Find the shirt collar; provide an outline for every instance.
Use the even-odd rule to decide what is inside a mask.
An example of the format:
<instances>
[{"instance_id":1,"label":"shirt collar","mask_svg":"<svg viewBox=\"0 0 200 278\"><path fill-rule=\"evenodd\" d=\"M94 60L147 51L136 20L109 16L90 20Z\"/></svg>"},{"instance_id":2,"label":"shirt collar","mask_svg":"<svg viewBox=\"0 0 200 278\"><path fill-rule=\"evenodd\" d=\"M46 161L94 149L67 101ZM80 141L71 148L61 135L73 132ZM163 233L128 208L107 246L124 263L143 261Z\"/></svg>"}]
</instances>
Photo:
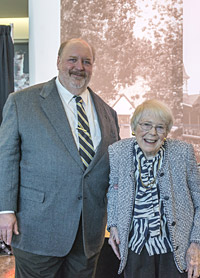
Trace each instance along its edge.
<instances>
[{"instance_id":1,"label":"shirt collar","mask_svg":"<svg viewBox=\"0 0 200 278\"><path fill-rule=\"evenodd\" d=\"M69 104L73 99L74 95L69 92L60 82L58 76L55 81L56 83L56 84L59 94L62 94L65 99L65 101ZM81 96L83 100L83 104L84 102L87 107L88 99L89 92L87 88L80 96Z\"/></svg>"}]
</instances>

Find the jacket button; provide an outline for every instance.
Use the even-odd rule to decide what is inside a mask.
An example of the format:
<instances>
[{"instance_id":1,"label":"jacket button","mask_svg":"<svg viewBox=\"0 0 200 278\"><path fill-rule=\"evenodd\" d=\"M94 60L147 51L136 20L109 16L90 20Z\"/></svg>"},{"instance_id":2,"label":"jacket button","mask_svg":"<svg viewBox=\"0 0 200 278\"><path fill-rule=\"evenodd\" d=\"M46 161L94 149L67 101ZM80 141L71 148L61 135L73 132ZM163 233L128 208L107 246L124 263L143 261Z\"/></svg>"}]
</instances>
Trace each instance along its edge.
<instances>
[{"instance_id":1,"label":"jacket button","mask_svg":"<svg viewBox=\"0 0 200 278\"><path fill-rule=\"evenodd\" d=\"M177 251L179 247L180 246L176 246L175 250Z\"/></svg>"},{"instance_id":2,"label":"jacket button","mask_svg":"<svg viewBox=\"0 0 200 278\"><path fill-rule=\"evenodd\" d=\"M164 173L160 173L160 177L164 176Z\"/></svg>"},{"instance_id":3,"label":"jacket button","mask_svg":"<svg viewBox=\"0 0 200 278\"><path fill-rule=\"evenodd\" d=\"M168 201L166 200L169 200L169 196L165 196L164 199L164 200Z\"/></svg>"},{"instance_id":4,"label":"jacket button","mask_svg":"<svg viewBox=\"0 0 200 278\"><path fill-rule=\"evenodd\" d=\"M176 225L176 222L174 220L171 225L174 226Z\"/></svg>"},{"instance_id":5,"label":"jacket button","mask_svg":"<svg viewBox=\"0 0 200 278\"><path fill-rule=\"evenodd\" d=\"M79 195L78 200L82 200L82 196L80 196Z\"/></svg>"}]
</instances>

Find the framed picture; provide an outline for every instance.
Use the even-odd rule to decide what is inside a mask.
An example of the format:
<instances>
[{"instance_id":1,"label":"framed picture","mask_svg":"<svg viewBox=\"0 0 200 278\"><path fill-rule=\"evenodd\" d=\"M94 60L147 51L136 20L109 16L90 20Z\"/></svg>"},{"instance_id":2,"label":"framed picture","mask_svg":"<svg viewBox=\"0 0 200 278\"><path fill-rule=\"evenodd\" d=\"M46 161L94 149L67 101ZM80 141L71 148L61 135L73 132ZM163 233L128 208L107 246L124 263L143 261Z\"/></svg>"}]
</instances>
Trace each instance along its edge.
<instances>
[{"instance_id":1,"label":"framed picture","mask_svg":"<svg viewBox=\"0 0 200 278\"><path fill-rule=\"evenodd\" d=\"M17 91L25 88L29 86L29 55L28 51L29 51L28 45L28 41L15 41L14 44L14 90Z\"/></svg>"}]
</instances>

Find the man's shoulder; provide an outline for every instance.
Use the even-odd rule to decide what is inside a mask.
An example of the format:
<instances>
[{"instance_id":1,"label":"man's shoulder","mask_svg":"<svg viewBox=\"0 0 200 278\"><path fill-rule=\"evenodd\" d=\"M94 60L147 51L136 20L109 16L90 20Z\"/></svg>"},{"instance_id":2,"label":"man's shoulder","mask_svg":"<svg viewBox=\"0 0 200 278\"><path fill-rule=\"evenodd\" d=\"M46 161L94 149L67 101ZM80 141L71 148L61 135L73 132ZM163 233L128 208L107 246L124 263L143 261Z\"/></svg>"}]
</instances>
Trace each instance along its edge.
<instances>
[{"instance_id":1,"label":"man's shoulder","mask_svg":"<svg viewBox=\"0 0 200 278\"><path fill-rule=\"evenodd\" d=\"M110 106L98 95L89 87L88 88L88 89L94 101L94 102L98 102L99 104L104 106L104 108L106 108L110 110L114 113L116 113L116 111Z\"/></svg>"},{"instance_id":2,"label":"man's shoulder","mask_svg":"<svg viewBox=\"0 0 200 278\"><path fill-rule=\"evenodd\" d=\"M54 78L50 80L45 82L36 84L23 89L15 92L11 94L13 95L13 96L18 98L19 97L26 95L28 96L29 95L30 97L30 94L34 94L38 93L39 94L43 89L44 88L49 86L50 87L54 86L55 84L55 78Z\"/></svg>"}]
</instances>

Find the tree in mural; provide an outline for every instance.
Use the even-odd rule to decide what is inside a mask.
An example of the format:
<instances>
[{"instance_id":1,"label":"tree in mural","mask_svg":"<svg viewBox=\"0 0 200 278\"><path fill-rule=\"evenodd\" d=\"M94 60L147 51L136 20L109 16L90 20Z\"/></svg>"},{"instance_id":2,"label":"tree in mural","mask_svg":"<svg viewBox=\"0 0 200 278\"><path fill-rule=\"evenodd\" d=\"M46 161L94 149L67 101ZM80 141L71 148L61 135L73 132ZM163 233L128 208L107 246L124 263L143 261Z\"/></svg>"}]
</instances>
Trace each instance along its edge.
<instances>
[{"instance_id":1,"label":"tree in mural","mask_svg":"<svg viewBox=\"0 0 200 278\"><path fill-rule=\"evenodd\" d=\"M108 103L119 91L134 87L139 78L144 81L141 87L141 93L145 93L145 98L157 98L163 100L170 105L174 113L175 117L177 123L181 124L182 80L182 0L167 0L163 1L159 0L138 0L134 1L128 0L107 0L102 1L92 0L87 0L83 1L79 0L62 0L62 20L64 23L61 31L62 37L62 41L70 37L81 37L85 38L92 43L97 51L97 57L94 70L94 75L91 85ZM140 93L133 90L131 97L133 102L139 97Z\"/></svg>"},{"instance_id":2,"label":"tree in mural","mask_svg":"<svg viewBox=\"0 0 200 278\"><path fill-rule=\"evenodd\" d=\"M147 71L150 72L150 69L153 69L149 76L149 84L151 89L146 96L150 98L154 97L162 100L169 104L174 114L176 124L180 125L182 122L182 109L181 104L183 99L182 96L182 71L183 67L182 56L182 1L171 0L163 2L159 0L159 7L155 1L152 1L152 13L154 16L149 20L149 24L147 24L144 31L150 33L152 43L153 47L152 56L149 60L149 69L147 63Z\"/></svg>"},{"instance_id":3,"label":"tree in mural","mask_svg":"<svg viewBox=\"0 0 200 278\"><path fill-rule=\"evenodd\" d=\"M95 65L97 70L94 71L94 76L95 90L97 91L107 100L112 97L115 92L115 88L118 83L125 83L134 82L134 78L131 74L130 69L137 65L134 60L134 55L133 51L134 47L137 42L133 35L134 17L129 11L136 12L137 7L129 1L123 1L119 0L113 1L110 0L106 1L99 1L96 0L92 1L68 1L68 3L63 2L64 7L63 10L68 11L63 16L67 26L68 26L66 31L67 36L65 34L65 30L62 30L62 40L67 37L80 36L87 39L92 42L97 52L97 59ZM77 14L79 16L77 21Z\"/></svg>"}]
</instances>

